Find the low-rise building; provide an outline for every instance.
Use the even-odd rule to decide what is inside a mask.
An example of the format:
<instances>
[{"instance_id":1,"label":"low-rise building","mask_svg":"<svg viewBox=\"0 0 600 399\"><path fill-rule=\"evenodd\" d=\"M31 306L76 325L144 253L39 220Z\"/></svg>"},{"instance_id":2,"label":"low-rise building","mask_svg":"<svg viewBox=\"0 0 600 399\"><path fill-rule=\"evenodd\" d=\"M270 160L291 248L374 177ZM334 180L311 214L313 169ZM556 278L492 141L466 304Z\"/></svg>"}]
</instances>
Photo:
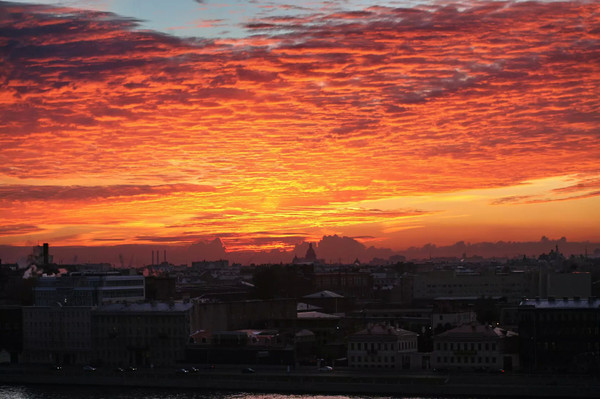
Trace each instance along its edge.
<instances>
[{"instance_id":1,"label":"low-rise building","mask_svg":"<svg viewBox=\"0 0 600 399\"><path fill-rule=\"evenodd\" d=\"M92 339L94 351L93 358L94 362L115 365L128 366L168 366L185 359L185 350L190 338L191 315L193 305L189 303L177 302L153 302L149 303L115 303L97 307L92 313L92 322L93 326Z\"/></svg>"},{"instance_id":2,"label":"low-rise building","mask_svg":"<svg viewBox=\"0 0 600 399\"><path fill-rule=\"evenodd\" d=\"M431 358L431 366L435 369L488 370L512 369L518 367L518 358L515 346L510 344L518 339L516 334L499 328L493 328L487 325L480 325L472 323L463 325L434 336L434 348Z\"/></svg>"},{"instance_id":3,"label":"low-rise building","mask_svg":"<svg viewBox=\"0 0 600 399\"><path fill-rule=\"evenodd\" d=\"M417 352L417 342L418 334L405 330L386 325L377 324L355 333L348 337L348 363L349 367L360 368L386 368L407 369L411 369L411 354Z\"/></svg>"},{"instance_id":4,"label":"low-rise building","mask_svg":"<svg viewBox=\"0 0 600 399\"><path fill-rule=\"evenodd\" d=\"M53 306L39 306L23 307L23 363L84 364L89 363L92 349L91 334L91 307L85 306L61 306L57 304Z\"/></svg>"}]
</instances>

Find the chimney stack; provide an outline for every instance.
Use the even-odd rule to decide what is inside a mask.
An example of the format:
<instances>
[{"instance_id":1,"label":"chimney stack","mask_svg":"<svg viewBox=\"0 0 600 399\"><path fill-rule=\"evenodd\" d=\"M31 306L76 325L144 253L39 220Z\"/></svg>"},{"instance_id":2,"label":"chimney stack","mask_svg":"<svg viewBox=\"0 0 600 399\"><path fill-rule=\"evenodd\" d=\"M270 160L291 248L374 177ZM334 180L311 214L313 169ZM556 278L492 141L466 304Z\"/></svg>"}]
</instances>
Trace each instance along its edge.
<instances>
[{"instance_id":1,"label":"chimney stack","mask_svg":"<svg viewBox=\"0 0 600 399\"><path fill-rule=\"evenodd\" d=\"M49 245L48 243L44 243L43 246L43 261L44 265L48 265L49 263Z\"/></svg>"},{"instance_id":2,"label":"chimney stack","mask_svg":"<svg viewBox=\"0 0 600 399\"><path fill-rule=\"evenodd\" d=\"M150 251L152 252L152 261L151 265L154 265L154 250Z\"/></svg>"}]
</instances>

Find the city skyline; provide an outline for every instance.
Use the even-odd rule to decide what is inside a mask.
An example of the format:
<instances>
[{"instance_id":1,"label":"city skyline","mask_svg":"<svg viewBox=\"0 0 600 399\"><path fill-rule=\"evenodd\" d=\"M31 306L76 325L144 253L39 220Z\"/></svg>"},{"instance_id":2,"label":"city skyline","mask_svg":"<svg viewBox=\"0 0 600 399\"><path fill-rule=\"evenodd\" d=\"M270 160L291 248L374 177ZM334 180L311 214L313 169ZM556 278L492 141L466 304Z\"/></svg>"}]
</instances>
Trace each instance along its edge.
<instances>
[{"instance_id":1,"label":"city skyline","mask_svg":"<svg viewBox=\"0 0 600 399\"><path fill-rule=\"evenodd\" d=\"M171 8L157 1L137 7L130 1L0 2L0 43L4 64L0 94L0 245L26 246L48 241L54 246L102 246L124 244L188 245L220 239L228 251L290 250L304 241L314 242L327 235L351 236L365 245L398 250L427 244L450 245L460 241L537 241L542 238L600 242L599 102L600 82L600 6L594 2L413 2L325 1L300 6L280 1L255 1L237 9L236 2L188 1Z\"/></svg>"}]
</instances>

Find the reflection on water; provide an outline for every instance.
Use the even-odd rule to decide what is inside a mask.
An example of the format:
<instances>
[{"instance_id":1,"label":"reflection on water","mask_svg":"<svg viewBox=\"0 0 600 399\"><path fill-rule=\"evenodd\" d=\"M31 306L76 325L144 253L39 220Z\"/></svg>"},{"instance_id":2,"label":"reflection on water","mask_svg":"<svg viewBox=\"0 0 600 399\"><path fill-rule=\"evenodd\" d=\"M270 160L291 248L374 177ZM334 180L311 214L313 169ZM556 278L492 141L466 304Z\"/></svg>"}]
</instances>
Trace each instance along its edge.
<instances>
[{"instance_id":1,"label":"reflection on water","mask_svg":"<svg viewBox=\"0 0 600 399\"><path fill-rule=\"evenodd\" d=\"M40 386L12 386L0 385L0 399L71 399L75 398L92 399L359 399L363 398L376 399L385 399L391 397L373 396L324 395L267 394L238 392L234 393L207 391L167 389L153 389L112 387Z\"/></svg>"}]
</instances>

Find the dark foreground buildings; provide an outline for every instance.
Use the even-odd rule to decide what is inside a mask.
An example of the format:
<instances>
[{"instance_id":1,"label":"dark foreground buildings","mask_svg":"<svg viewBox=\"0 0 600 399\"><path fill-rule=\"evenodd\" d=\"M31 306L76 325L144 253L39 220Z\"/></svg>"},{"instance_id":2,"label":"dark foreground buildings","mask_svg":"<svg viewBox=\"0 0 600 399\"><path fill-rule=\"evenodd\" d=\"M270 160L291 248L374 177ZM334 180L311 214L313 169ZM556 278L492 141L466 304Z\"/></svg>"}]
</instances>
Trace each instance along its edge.
<instances>
[{"instance_id":1,"label":"dark foreground buildings","mask_svg":"<svg viewBox=\"0 0 600 399\"><path fill-rule=\"evenodd\" d=\"M600 350L600 300L593 297L585 298L556 298L550 297L546 299L527 299L522 301L518 308L520 343L520 355L522 367L526 370L596 373L599 371Z\"/></svg>"}]
</instances>

